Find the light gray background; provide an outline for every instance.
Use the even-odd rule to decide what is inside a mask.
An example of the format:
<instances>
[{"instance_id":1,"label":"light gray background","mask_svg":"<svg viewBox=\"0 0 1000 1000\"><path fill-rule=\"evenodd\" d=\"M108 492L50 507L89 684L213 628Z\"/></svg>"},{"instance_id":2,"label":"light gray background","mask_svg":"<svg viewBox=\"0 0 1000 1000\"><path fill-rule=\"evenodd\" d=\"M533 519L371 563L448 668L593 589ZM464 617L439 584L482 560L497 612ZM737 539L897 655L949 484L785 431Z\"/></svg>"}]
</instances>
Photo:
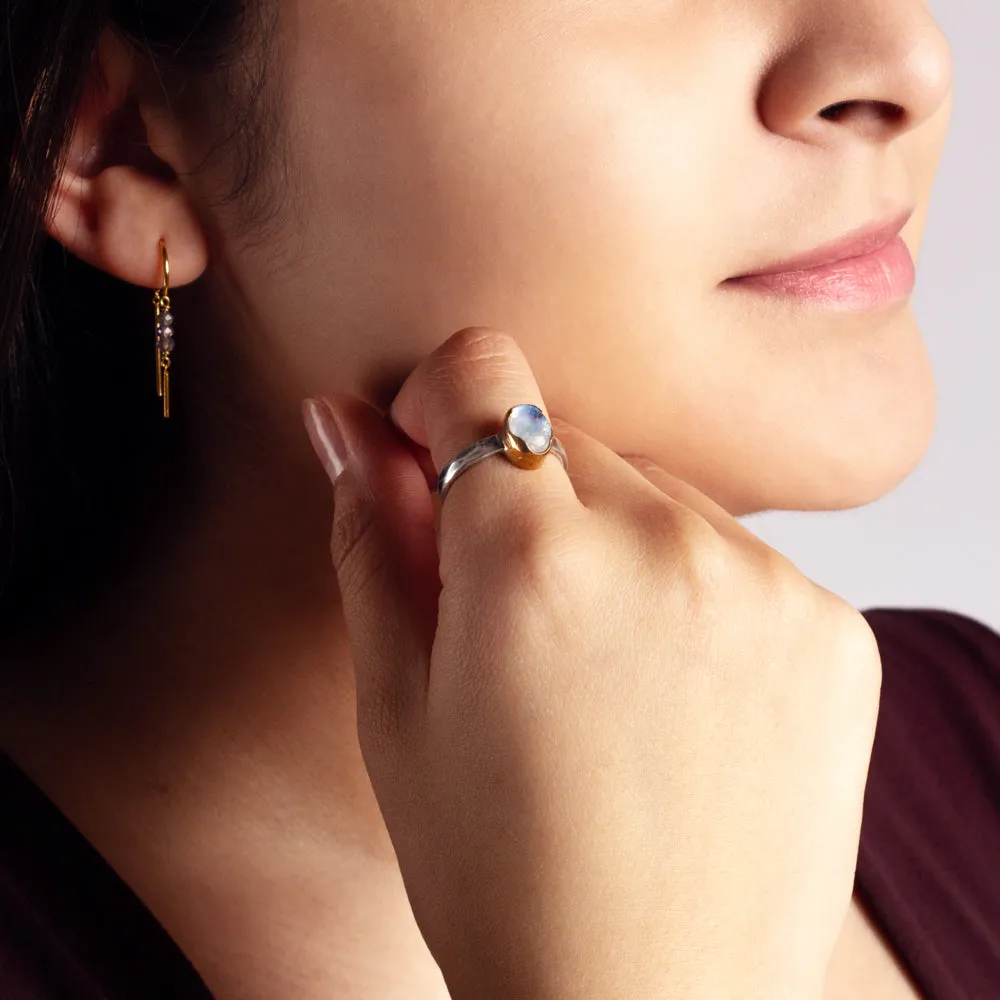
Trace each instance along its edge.
<instances>
[{"instance_id":1,"label":"light gray background","mask_svg":"<svg viewBox=\"0 0 1000 1000\"><path fill-rule=\"evenodd\" d=\"M862 608L881 605L947 608L972 615L1000 630L1000 372L1000 137L1000 5L994 0L939 0L931 6L953 48L955 63L955 103L951 130L933 198L918 267L918 283L914 303L933 359L939 392L939 417L934 441L921 467L893 493L872 505L854 511L830 513L770 513L744 518L745 525L792 559L805 574Z\"/></svg>"}]
</instances>

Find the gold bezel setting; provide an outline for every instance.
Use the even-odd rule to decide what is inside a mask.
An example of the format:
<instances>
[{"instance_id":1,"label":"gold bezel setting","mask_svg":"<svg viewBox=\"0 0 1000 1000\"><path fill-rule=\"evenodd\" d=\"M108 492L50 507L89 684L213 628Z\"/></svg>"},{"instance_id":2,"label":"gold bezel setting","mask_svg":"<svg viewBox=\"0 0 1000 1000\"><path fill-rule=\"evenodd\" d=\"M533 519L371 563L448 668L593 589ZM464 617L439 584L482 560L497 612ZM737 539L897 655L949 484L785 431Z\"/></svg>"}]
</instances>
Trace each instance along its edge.
<instances>
[{"instance_id":1,"label":"gold bezel setting","mask_svg":"<svg viewBox=\"0 0 1000 1000\"><path fill-rule=\"evenodd\" d=\"M500 437L503 444L505 457L516 466L523 469L533 469L539 467L545 457L551 449L553 437L551 424L548 418L540 408L532 404L517 404L509 409L504 417L503 426ZM539 451L539 438L544 440L544 448Z\"/></svg>"}]
</instances>

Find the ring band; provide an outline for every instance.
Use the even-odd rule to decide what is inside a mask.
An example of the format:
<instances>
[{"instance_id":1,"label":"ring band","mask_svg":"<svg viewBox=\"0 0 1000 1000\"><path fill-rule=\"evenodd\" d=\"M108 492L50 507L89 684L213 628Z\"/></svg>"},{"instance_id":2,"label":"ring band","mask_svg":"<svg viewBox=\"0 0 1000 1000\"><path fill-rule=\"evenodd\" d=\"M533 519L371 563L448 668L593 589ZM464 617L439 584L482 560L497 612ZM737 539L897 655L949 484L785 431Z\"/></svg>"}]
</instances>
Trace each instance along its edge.
<instances>
[{"instance_id":1,"label":"ring band","mask_svg":"<svg viewBox=\"0 0 1000 1000\"><path fill-rule=\"evenodd\" d=\"M494 454L501 454L520 469L533 469L539 467L545 456L551 451L560 459L564 467L568 470L568 458L562 445L553 434L550 421L540 408L532 404L517 404L506 411L500 431L482 438L463 449L451 460L445 464L438 478L438 493L442 504L455 478L474 464Z\"/></svg>"}]
</instances>

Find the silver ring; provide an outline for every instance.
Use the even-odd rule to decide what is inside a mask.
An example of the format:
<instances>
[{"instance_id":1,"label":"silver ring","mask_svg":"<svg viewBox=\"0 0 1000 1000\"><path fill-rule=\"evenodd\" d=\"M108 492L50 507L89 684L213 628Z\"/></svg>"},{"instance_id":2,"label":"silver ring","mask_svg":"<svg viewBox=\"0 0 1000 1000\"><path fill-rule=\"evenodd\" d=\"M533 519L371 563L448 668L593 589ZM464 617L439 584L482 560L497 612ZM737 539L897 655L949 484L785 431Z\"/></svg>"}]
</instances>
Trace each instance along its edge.
<instances>
[{"instance_id":1,"label":"silver ring","mask_svg":"<svg viewBox=\"0 0 1000 1000\"><path fill-rule=\"evenodd\" d=\"M540 408L532 404L517 404L509 409L504 417L501 430L494 434L482 438L463 449L451 460L445 464L439 476L437 489L442 504L455 478L474 464L494 454L502 454L513 464L522 469L535 469L549 452L555 453L568 471L568 458L562 445L553 434L550 421Z\"/></svg>"}]
</instances>

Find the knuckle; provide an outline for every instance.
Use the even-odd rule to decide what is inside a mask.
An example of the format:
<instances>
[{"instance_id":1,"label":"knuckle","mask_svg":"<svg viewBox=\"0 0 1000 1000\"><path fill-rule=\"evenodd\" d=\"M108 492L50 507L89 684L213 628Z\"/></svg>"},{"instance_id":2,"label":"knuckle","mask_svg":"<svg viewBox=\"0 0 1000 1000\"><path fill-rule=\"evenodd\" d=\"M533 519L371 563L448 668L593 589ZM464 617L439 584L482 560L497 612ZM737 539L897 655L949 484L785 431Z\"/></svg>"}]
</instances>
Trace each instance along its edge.
<instances>
[{"instance_id":1,"label":"knuckle","mask_svg":"<svg viewBox=\"0 0 1000 1000\"><path fill-rule=\"evenodd\" d=\"M804 575L787 556L768 545L752 540L746 548L748 569L753 591L760 599L764 612L772 619L790 626L797 626L812 620L819 610L815 584Z\"/></svg>"},{"instance_id":2,"label":"knuckle","mask_svg":"<svg viewBox=\"0 0 1000 1000\"><path fill-rule=\"evenodd\" d=\"M785 602L786 616L789 608L795 617L784 618L793 633L807 636L811 647L816 653L814 677L817 691L829 705L840 705L859 722L873 726L877 712L882 682L882 663L876 636L865 617L844 598L799 574L802 585L788 591L794 603Z\"/></svg>"},{"instance_id":3,"label":"knuckle","mask_svg":"<svg viewBox=\"0 0 1000 1000\"><path fill-rule=\"evenodd\" d=\"M877 703L881 691L882 675L882 660L876 636L865 616L846 601L836 597L835 604L839 609L837 616L837 631L839 642L841 673L854 683L856 689L872 703Z\"/></svg>"},{"instance_id":4,"label":"knuckle","mask_svg":"<svg viewBox=\"0 0 1000 1000\"><path fill-rule=\"evenodd\" d=\"M728 567L731 557L726 541L713 526L696 512L675 501L660 505L661 531L667 554L673 560L678 561L694 575L694 579L708 583L719 580Z\"/></svg>"},{"instance_id":5,"label":"knuckle","mask_svg":"<svg viewBox=\"0 0 1000 1000\"><path fill-rule=\"evenodd\" d=\"M574 517L559 520L543 515L526 517L512 534L506 535L495 544L493 551L504 551L504 557L498 565L500 581L509 600L513 598L520 614L527 609L550 618L553 610L563 614L578 610L598 575L587 535L577 532Z\"/></svg>"},{"instance_id":6,"label":"knuckle","mask_svg":"<svg viewBox=\"0 0 1000 1000\"><path fill-rule=\"evenodd\" d=\"M678 502L682 501L681 493L683 485L676 477L666 471L663 467L644 455L640 454L629 454L621 457L653 485L662 492Z\"/></svg>"},{"instance_id":7,"label":"knuckle","mask_svg":"<svg viewBox=\"0 0 1000 1000\"><path fill-rule=\"evenodd\" d=\"M660 476L665 470L651 459L642 454L625 454L620 457L639 472L645 476Z\"/></svg>"},{"instance_id":8,"label":"knuckle","mask_svg":"<svg viewBox=\"0 0 1000 1000\"><path fill-rule=\"evenodd\" d=\"M878 715L882 682L882 664L875 635L861 613L837 595L817 585L815 591L818 611L809 630L814 657L809 675L812 694L817 704L822 704L824 714L838 725L845 747L849 745L867 754L870 750Z\"/></svg>"},{"instance_id":9,"label":"knuckle","mask_svg":"<svg viewBox=\"0 0 1000 1000\"><path fill-rule=\"evenodd\" d=\"M542 516L530 516L519 522L513 533L507 536L506 547L510 558L506 565L520 578L543 582L549 578L549 574L557 572L557 558L559 547L556 540L557 532Z\"/></svg>"},{"instance_id":10,"label":"knuckle","mask_svg":"<svg viewBox=\"0 0 1000 1000\"><path fill-rule=\"evenodd\" d=\"M456 333L430 357L422 384L422 394L425 400L441 395L449 399L460 398L464 403L477 401L480 391L491 388L497 383L505 384L522 381L528 365L523 353L512 336L506 332L487 327L470 327Z\"/></svg>"},{"instance_id":11,"label":"knuckle","mask_svg":"<svg viewBox=\"0 0 1000 1000\"><path fill-rule=\"evenodd\" d=\"M450 371L455 364L463 367L478 363L489 363L511 358L520 354L520 350L513 336L505 331L486 326L475 326L462 329L451 336L441 347L438 357L442 371Z\"/></svg>"},{"instance_id":12,"label":"knuckle","mask_svg":"<svg viewBox=\"0 0 1000 1000\"><path fill-rule=\"evenodd\" d=\"M667 590L680 596L690 615L700 618L713 617L720 611L730 589L733 575L733 556L730 543L707 521L696 512L667 498L647 511L646 519L652 522L651 527L643 532L643 545L648 550L652 545L659 576Z\"/></svg>"},{"instance_id":13,"label":"knuckle","mask_svg":"<svg viewBox=\"0 0 1000 1000\"><path fill-rule=\"evenodd\" d=\"M731 543L705 520L700 517L693 521L685 536L689 560L696 570L698 578L717 586L732 575L734 558Z\"/></svg>"}]
</instances>

